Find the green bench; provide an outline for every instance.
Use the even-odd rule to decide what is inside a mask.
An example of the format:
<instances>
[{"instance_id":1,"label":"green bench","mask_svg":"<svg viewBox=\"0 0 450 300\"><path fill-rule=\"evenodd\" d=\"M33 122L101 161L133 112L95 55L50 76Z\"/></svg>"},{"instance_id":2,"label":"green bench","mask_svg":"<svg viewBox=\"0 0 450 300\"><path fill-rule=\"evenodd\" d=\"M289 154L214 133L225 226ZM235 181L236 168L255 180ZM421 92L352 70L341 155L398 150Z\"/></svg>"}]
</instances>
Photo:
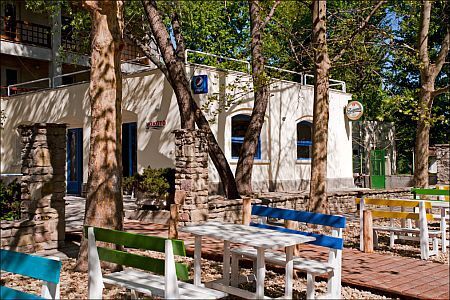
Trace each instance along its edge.
<instances>
[{"instance_id":1,"label":"green bench","mask_svg":"<svg viewBox=\"0 0 450 300\"><path fill-rule=\"evenodd\" d=\"M440 220L440 224L441 236L442 236L441 241L442 252L446 253L449 243L446 238L447 223L450 219L448 211L450 207L449 201L450 197L450 191L446 185L443 189L417 188L412 188L411 191L414 199L421 199L430 201L433 207L439 208L441 214L433 215L436 220Z\"/></svg>"},{"instance_id":2,"label":"green bench","mask_svg":"<svg viewBox=\"0 0 450 300\"><path fill-rule=\"evenodd\" d=\"M53 259L2 249L0 249L0 270L29 277L43 281L41 296L27 293L4 286L0 286L0 299L60 299L60 272L62 264L57 258Z\"/></svg>"},{"instance_id":3,"label":"green bench","mask_svg":"<svg viewBox=\"0 0 450 300\"><path fill-rule=\"evenodd\" d=\"M187 264L175 262L174 255L181 256L187 256L183 240L172 240L161 237L141 235L108 229L92 227L85 227L88 239L89 272L88 289L88 299L101 299L104 283L119 286L135 292L140 292L155 297L170 299L217 299L227 297L226 293L184 282L189 279ZM125 247L165 253L165 259L155 258L117 250L97 245L97 241L115 244ZM128 267L122 271L102 275L100 261L104 261Z\"/></svg>"}]
</instances>

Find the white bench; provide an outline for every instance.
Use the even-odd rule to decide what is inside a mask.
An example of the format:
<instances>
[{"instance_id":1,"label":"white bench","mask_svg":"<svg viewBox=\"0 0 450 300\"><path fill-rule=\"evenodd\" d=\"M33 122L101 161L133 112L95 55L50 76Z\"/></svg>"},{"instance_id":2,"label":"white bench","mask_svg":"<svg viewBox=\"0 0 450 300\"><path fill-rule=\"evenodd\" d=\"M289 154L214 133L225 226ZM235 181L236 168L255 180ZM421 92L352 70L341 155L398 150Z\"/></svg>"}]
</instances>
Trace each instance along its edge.
<instances>
[{"instance_id":1,"label":"white bench","mask_svg":"<svg viewBox=\"0 0 450 300\"><path fill-rule=\"evenodd\" d=\"M184 282L178 281L177 277L183 280L188 280L188 272L187 265L175 262L174 255L186 256L184 244L182 240L171 240L160 237L142 235L101 228L87 227L88 242L89 266L88 295L89 299L101 299L104 283L122 287L132 291L132 296L136 298L136 292L167 299L219 299L227 296L226 293ZM100 241L128 247L161 252L165 252L165 259L160 259L129 253L122 251L97 246L95 241ZM100 263L101 260L130 267L118 272L102 275ZM150 271L152 274L144 271Z\"/></svg>"},{"instance_id":2,"label":"white bench","mask_svg":"<svg viewBox=\"0 0 450 300\"><path fill-rule=\"evenodd\" d=\"M307 273L307 299L315 299L315 276L324 275L328 276L328 293L325 298L337 299L341 298L341 277L343 241L342 230L345 226L345 218L341 216L335 216L308 212L266 207L257 205L252 205L252 214L259 217L261 223L250 223L251 226L315 237L317 239L309 243L310 244L329 248L328 262L296 257L293 259L293 268ZM332 236L290 229L266 224L267 218L274 218L295 221L303 223L327 226L332 227ZM240 248L232 249L232 278L231 282L234 287L238 284L239 272L239 260L245 258L256 260L257 256L256 249L244 247ZM286 254L279 252L266 251L265 260L270 264L285 266L286 262Z\"/></svg>"}]
</instances>

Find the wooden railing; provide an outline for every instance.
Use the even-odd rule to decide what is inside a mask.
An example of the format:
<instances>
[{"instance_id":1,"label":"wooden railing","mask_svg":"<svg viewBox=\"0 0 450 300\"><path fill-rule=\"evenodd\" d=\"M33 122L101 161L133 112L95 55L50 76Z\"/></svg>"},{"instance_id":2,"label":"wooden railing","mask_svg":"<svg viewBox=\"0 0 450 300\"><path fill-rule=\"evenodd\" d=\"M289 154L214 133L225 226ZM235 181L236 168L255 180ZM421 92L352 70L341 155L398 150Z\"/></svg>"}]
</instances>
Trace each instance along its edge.
<instances>
[{"instance_id":1,"label":"wooden railing","mask_svg":"<svg viewBox=\"0 0 450 300\"><path fill-rule=\"evenodd\" d=\"M6 40L50 48L51 46L51 31L50 26L42 25L20 20L13 20L9 17L1 16L0 19L0 39Z\"/></svg>"}]
</instances>

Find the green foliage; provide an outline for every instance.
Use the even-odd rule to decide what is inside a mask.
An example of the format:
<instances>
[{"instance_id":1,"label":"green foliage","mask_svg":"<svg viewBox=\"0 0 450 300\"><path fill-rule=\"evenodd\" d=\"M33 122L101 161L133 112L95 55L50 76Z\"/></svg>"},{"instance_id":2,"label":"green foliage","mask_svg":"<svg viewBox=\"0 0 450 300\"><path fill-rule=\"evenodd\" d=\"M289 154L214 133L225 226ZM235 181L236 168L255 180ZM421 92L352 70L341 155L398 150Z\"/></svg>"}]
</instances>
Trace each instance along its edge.
<instances>
[{"instance_id":1,"label":"green foliage","mask_svg":"<svg viewBox=\"0 0 450 300\"><path fill-rule=\"evenodd\" d=\"M20 218L21 191L21 186L19 182L15 180L8 184L3 183L0 179L0 220L16 220Z\"/></svg>"},{"instance_id":2,"label":"green foliage","mask_svg":"<svg viewBox=\"0 0 450 300\"><path fill-rule=\"evenodd\" d=\"M131 193L134 188L140 191L145 193L147 197L154 198L159 198L167 196L167 194L174 192L175 188L175 170L170 168L162 168L154 169L150 167L144 169L143 174L136 174L130 177L125 177L123 180L123 188L125 192Z\"/></svg>"}]
</instances>

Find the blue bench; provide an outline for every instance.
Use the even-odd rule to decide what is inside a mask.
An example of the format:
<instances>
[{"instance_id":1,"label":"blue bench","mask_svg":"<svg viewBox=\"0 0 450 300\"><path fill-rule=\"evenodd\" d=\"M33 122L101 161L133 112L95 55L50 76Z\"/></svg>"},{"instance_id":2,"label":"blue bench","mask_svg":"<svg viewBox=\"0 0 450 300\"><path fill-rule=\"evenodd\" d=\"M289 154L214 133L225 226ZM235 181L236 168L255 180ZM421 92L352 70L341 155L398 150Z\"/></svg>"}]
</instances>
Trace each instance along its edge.
<instances>
[{"instance_id":1,"label":"blue bench","mask_svg":"<svg viewBox=\"0 0 450 300\"><path fill-rule=\"evenodd\" d=\"M328 292L327 297L333 299L337 299L341 297L341 279L342 259L343 237L343 229L346 225L346 221L345 217L285 209L267 207L259 205L253 205L251 214L258 217L259 223L250 222L250 226L303 235L317 238L308 244L324 247L329 249L328 262L321 261L297 257L294 258L294 269L302 271L307 273L307 299L314 299L315 293L315 277L319 275L328 275ZM294 221L307 225L326 226L331 228L331 236L324 234L298 230L282 227L277 224L267 224L267 218L274 219L280 219ZM232 284L236 285L237 283L239 260L243 258L249 258L255 261L257 254L254 248L243 247L232 250ZM287 258L283 252L267 252L265 258L271 264L284 266Z\"/></svg>"},{"instance_id":2,"label":"blue bench","mask_svg":"<svg viewBox=\"0 0 450 300\"><path fill-rule=\"evenodd\" d=\"M0 299L60 299L60 290L59 285L60 279L61 261L27 254L1 249L0 250L0 270L17 274L29 277L43 281L41 296L26 293L4 286L0 286Z\"/></svg>"}]
</instances>

